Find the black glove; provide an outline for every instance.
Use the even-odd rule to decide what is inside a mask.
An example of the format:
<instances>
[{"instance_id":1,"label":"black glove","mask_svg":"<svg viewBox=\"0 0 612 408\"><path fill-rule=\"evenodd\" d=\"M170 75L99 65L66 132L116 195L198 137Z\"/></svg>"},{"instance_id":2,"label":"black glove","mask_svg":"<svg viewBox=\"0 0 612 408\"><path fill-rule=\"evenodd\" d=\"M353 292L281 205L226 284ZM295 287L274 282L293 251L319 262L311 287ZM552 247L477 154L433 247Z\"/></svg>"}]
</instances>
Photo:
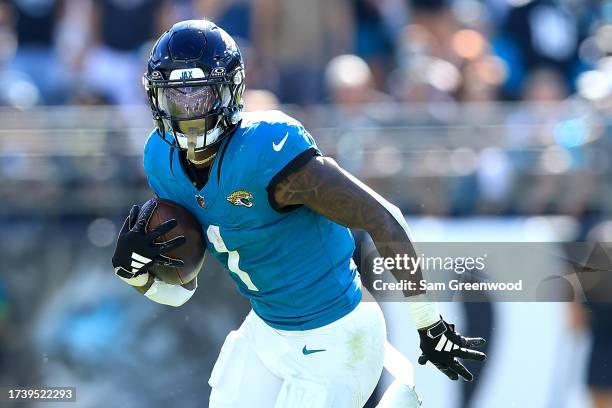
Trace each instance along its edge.
<instances>
[{"instance_id":1,"label":"black glove","mask_svg":"<svg viewBox=\"0 0 612 408\"><path fill-rule=\"evenodd\" d=\"M419 364L423 365L429 361L452 380L457 380L459 375L467 381L473 381L473 376L461 362L457 358L477 360L482 361L486 359L486 354L472 349L481 346L487 342L484 338L468 338L463 336L456 332L453 324L448 324L442 318L439 322L427 329L419 330L421 355L418 359Z\"/></svg>"},{"instance_id":2,"label":"black glove","mask_svg":"<svg viewBox=\"0 0 612 408\"><path fill-rule=\"evenodd\" d=\"M183 260L170 258L164 254L184 244L186 240L184 236L180 236L163 243L154 242L157 238L173 229L178 224L175 219L168 220L147 233L145 229L151 216L157 205L154 201L150 201L140 210L137 204L133 206L120 231L112 261L116 274L125 279L131 279L147 272L147 264L156 263L166 266L180 267L184 265Z\"/></svg>"}]
</instances>

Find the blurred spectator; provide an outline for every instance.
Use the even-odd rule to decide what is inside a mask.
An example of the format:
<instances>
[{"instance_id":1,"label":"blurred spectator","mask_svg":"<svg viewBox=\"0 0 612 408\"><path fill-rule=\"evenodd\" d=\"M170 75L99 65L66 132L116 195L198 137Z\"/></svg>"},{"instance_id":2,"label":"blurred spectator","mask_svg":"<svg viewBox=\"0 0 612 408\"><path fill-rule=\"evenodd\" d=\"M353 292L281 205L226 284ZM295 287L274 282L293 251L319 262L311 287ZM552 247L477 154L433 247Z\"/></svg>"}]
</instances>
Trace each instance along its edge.
<instances>
[{"instance_id":1,"label":"blurred spectator","mask_svg":"<svg viewBox=\"0 0 612 408\"><path fill-rule=\"evenodd\" d=\"M409 106L413 104L419 106L428 105L428 111L435 120L447 121L449 112L448 108L455 103L455 94L461 82L461 74L456 66L445 60L427 55L414 54L407 65L393 72L389 80L389 87L397 99Z\"/></svg>"},{"instance_id":2,"label":"blurred spectator","mask_svg":"<svg viewBox=\"0 0 612 408\"><path fill-rule=\"evenodd\" d=\"M566 9L563 2L555 2L551 0L510 1L511 7L508 11L501 29L500 37L496 40L496 50L509 66L511 74L506 85L505 90L509 96L515 98L519 96L517 90L521 88L531 72L538 68L546 67L559 73L563 77L566 87L570 86L581 69L578 58L579 32L575 16Z\"/></svg>"},{"instance_id":3,"label":"blurred spectator","mask_svg":"<svg viewBox=\"0 0 612 408\"><path fill-rule=\"evenodd\" d=\"M501 149L489 146L477 154L468 148L458 148L453 155L459 172L453 199L453 210L456 215L476 212L500 214L506 211L508 201L513 185L512 165L507 153ZM464 116L456 119L469 125L467 131L483 133L478 124L483 122L498 108L494 102L498 99L500 86L504 81L506 73L504 64L500 59L486 53L486 41L480 33L472 30L462 30L464 35L454 35L455 41L461 40L465 49L457 54L466 59L461 69L461 84L456 94L459 101L469 104L464 106ZM481 50L474 46L468 53L469 37L472 37L472 43L481 43Z\"/></svg>"},{"instance_id":4,"label":"blurred spectator","mask_svg":"<svg viewBox=\"0 0 612 408\"><path fill-rule=\"evenodd\" d=\"M412 23L422 28L428 33L429 41L429 54L438 57L449 60L449 49L450 45L449 41L453 32L457 30L458 24L449 6L450 0L409 0L408 2L411 6L411 17Z\"/></svg>"},{"instance_id":5,"label":"blurred spectator","mask_svg":"<svg viewBox=\"0 0 612 408\"><path fill-rule=\"evenodd\" d=\"M113 103L128 105L140 104L144 102L144 94L141 83L141 78L152 41L174 22L171 5L168 0L94 0L92 12L92 45L85 58L83 73L85 83L97 92L108 96Z\"/></svg>"},{"instance_id":6,"label":"blurred spectator","mask_svg":"<svg viewBox=\"0 0 612 408\"><path fill-rule=\"evenodd\" d=\"M508 117L505 125L508 144L511 150L511 160L518 173L523 175L540 166L544 170L532 185L521 182L522 178L518 178L517 186L521 191L517 192L522 198L516 203L518 212L528 211L535 214L541 214L546 213L558 187L555 176L557 166L566 166L565 154L558 154L558 150L549 150L553 142L554 129L561 119L555 102L559 102L567 97L567 90L563 79L557 71L546 69L541 69L531 73L523 87L523 94L524 102L517 110ZM545 148L549 148L547 156ZM566 171L565 167L560 171Z\"/></svg>"},{"instance_id":7,"label":"blurred spectator","mask_svg":"<svg viewBox=\"0 0 612 408\"><path fill-rule=\"evenodd\" d=\"M282 103L313 104L323 100L323 80L322 69L329 58L347 51L350 47L351 29L352 21L347 0L314 0L310 1L296 0L254 0L253 32L252 36L257 58L255 66L250 67L250 73L255 79L255 86L274 89Z\"/></svg>"},{"instance_id":8,"label":"blurred spectator","mask_svg":"<svg viewBox=\"0 0 612 408\"><path fill-rule=\"evenodd\" d=\"M553 134L552 129L558 121L558 112L554 108L556 102L560 102L568 96L568 91L562 77L555 70L541 69L531 73L522 89L524 103L512 114L508 117L506 125L508 141L511 148L523 148L540 144L551 143Z\"/></svg>"},{"instance_id":9,"label":"blurred spectator","mask_svg":"<svg viewBox=\"0 0 612 408\"><path fill-rule=\"evenodd\" d=\"M534 71L528 76L523 89L523 98L525 101L544 105L549 103L561 101L567 97L569 93L566 84L563 79L557 71L549 69L539 69Z\"/></svg>"},{"instance_id":10,"label":"blurred spectator","mask_svg":"<svg viewBox=\"0 0 612 408\"><path fill-rule=\"evenodd\" d=\"M277 110L280 108L278 98L271 92L266 90L246 89L243 98L245 107L245 111L249 111L272 110Z\"/></svg>"},{"instance_id":11,"label":"blurred spectator","mask_svg":"<svg viewBox=\"0 0 612 408\"><path fill-rule=\"evenodd\" d=\"M392 69L393 57L395 53L397 38L407 18L402 0L354 0L352 4L354 19L354 49L356 54L364 59L372 69L374 85L381 90L385 84L386 78Z\"/></svg>"},{"instance_id":12,"label":"blurred spectator","mask_svg":"<svg viewBox=\"0 0 612 408\"><path fill-rule=\"evenodd\" d=\"M325 70L325 81L330 99L335 108L334 113L339 133L337 141L337 158L340 164L349 171L360 173L363 169L364 149L374 148L374 136L372 132L364 131L364 128L372 127L380 124L382 119L381 115L384 111L384 104L392 102L391 97L375 89L373 75L367 63L358 56L348 54L335 57L330 61ZM379 109L378 104L383 104Z\"/></svg>"},{"instance_id":13,"label":"blurred spectator","mask_svg":"<svg viewBox=\"0 0 612 408\"><path fill-rule=\"evenodd\" d=\"M10 41L10 31L16 36L17 44L16 52L8 67L26 76L23 80L33 83L40 94L40 102L47 103L57 103L61 101L62 83L62 73L55 47L55 37L64 7L64 2L60 0L1 0L0 5L0 12L2 16L0 22L4 27L3 41Z\"/></svg>"},{"instance_id":14,"label":"blurred spectator","mask_svg":"<svg viewBox=\"0 0 612 408\"><path fill-rule=\"evenodd\" d=\"M468 63L463 68L462 83L459 92L459 100L467 102L491 103L497 101L499 96L499 88L505 77L503 65L494 57L488 57L480 60Z\"/></svg>"},{"instance_id":15,"label":"blurred spectator","mask_svg":"<svg viewBox=\"0 0 612 408\"><path fill-rule=\"evenodd\" d=\"M579 215L588 209L590 192L594 187L594 175L590 165L585 159L583 145L598 137L594 120L587 120L588 111L575 104L560 104L568 95L566 83L561 75L555 70L541 69L533 72L527 80L524 89L525 102L517 111L508 117L506 124L509 147L514 151L511 156L514 168L525 177L527 173L536 174L531 183L524 183L520 177L515 185L523 190L515 192L522 198L517 203L519 212L529 211L536 213L562 212Z\"/></svg>"},{"instance_id":16,"label":"blurred spectator","mask_svg":"<svg viewBox=\"0 0 612 408\"><path fill-rule=\"evenodd\" d=\"M233 37L239 43L243 41L249 42L251 35L251 16L252 0L192 0L194 12L196 18L207 18L213 21L221 27Z\"/></svg>"},{"instance_id":17,"label":"blurred spectator","mask_svg":"<svg viewBox=\"0 0 612 408\"><path fill-rule=\"evenodd\" d=\"M393 101L389 96L375 89L375 79L369 65L364 60L357 56L348 54L335 57L330 61L325 70L325 79L329 95L332 102L337 106L349 109L358 109L360 104L367 104L389 102Z\"/></svg>"}]
</instances>

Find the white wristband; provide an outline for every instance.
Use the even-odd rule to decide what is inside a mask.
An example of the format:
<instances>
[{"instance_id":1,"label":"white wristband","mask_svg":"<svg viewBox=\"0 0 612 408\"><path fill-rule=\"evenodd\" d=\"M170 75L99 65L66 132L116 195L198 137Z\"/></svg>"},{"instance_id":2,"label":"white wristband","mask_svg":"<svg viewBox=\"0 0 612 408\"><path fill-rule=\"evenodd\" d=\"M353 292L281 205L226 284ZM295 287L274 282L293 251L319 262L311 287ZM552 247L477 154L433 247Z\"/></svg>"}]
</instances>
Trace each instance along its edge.
<instances>
[{"instance_id":1,"label":"white wristband","mask_svg":"<svg viewBox=\"0 0 612 408\"><path fill-rule=\"evenodd\" d=\"M412 319L417 329L422 329L437 323L440 319L440 314L436 303L432 301L430 297L426 294L422 294L407 298L407 305Z\"/></svg>"},{"instance_id":2,"label":"white wristband","mask_svg":"<svg viewBox=\"0 0 612 408\"><path fill-rule=\"evenodd\" d=\"M189 290L180 285L172 285L164 282L156 278L151 286L144 295L151 300L158 303L176 307L181 306L191 298L197 287L197 282L195 287L193 290Z\"/></svg>"},{"instance_id":3,"label":"white wristband","mask_svg":"<svg viewBox=\"0 0 612 408\"><path fill-rule=\"evenodd\" d=\"M132 286L139 287L144 286L146 285L148 281L150 276L148 272L146 272L131 278L125 278L117 274L118 277L128 284ZM118 269L120 268L116 268L116 270Z\"/></svg>"}]
</instances>

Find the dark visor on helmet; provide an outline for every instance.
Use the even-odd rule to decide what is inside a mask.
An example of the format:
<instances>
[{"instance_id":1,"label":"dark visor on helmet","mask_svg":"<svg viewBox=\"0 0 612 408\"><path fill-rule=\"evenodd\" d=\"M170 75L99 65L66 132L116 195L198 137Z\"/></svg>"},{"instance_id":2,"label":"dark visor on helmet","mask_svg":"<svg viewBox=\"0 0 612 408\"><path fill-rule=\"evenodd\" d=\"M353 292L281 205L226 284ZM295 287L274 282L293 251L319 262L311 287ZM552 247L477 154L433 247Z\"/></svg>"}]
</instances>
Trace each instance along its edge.
<instances>
[{"instance_id":1,"label":"dark visor on helmet","mask_svg":"<svg viewBox=\"0 0 612 408\"><path fill-rule=\"evenodd\" d=\"M214 85L210 86L205 86L182 88L161 88L158 95L161 110L172 122L175 131L185 134L205 134L208 130L212 129L216 126L218 119L218 110L222 103L220 93Z\"/></svg>"}]
</instances>

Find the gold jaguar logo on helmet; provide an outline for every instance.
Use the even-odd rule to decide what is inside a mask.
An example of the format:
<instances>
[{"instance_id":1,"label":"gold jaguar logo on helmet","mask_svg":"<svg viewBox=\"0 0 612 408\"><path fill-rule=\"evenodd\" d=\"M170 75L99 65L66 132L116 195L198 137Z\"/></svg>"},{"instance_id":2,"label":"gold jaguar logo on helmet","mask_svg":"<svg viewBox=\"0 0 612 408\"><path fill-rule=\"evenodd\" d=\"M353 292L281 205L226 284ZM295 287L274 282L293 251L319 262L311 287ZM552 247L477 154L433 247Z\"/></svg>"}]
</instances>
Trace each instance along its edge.
<instances>
[{"instance_id":1,"label":"gold jaguar logo on helmet","mask_svg":"<svg viewBox=\"0 0 612 408\"><path fill-rule=\"evenodd\" d=\"M239 206L244 206L248 208L252 207L253 203L252 201L253 197L252 193L243 190L239 190L230 194L227 198L227 200L234 205Z\"/></svg>"}]
</instances>

